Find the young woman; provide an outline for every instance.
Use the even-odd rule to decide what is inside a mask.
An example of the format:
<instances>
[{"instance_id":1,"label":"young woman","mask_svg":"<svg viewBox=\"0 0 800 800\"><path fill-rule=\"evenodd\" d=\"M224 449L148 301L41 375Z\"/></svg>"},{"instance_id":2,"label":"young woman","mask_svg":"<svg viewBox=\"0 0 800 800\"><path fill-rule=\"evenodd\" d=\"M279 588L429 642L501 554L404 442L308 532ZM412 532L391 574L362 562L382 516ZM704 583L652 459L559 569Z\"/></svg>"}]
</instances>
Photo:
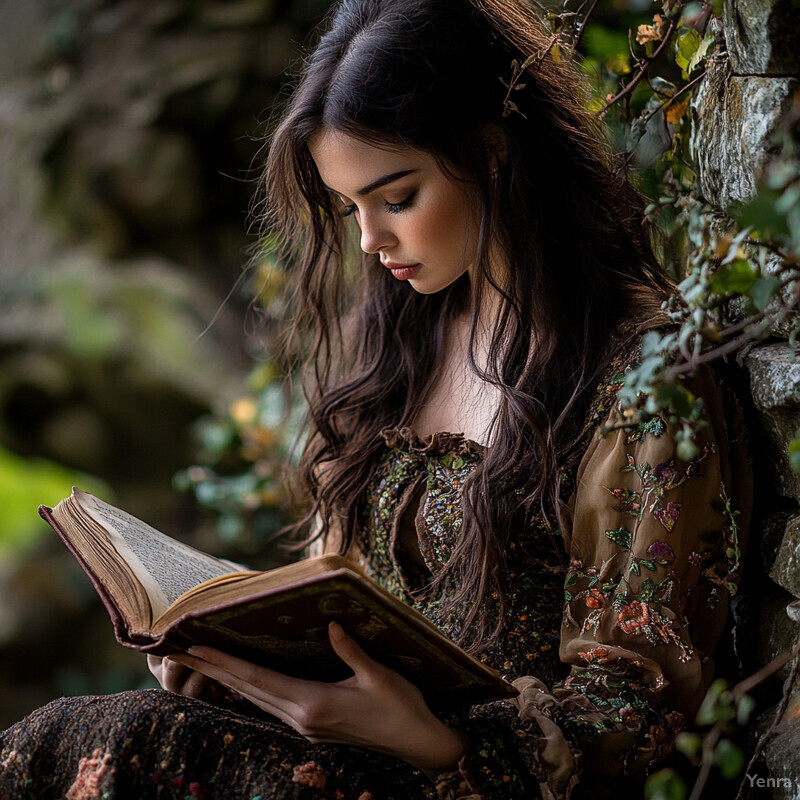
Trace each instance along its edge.
<instances>
[{"instance_id":1,"label":"young woman","mask_svg":"<svg viewBox=\"0 0 800 800\"><path fill-rule=\"evenodd\" d=\"M670 291L650 251L639 198L616 166L596 122L583 108L585 87L573 67L549 56L547 39L524 0L342 0L306 66L273 137L265 177L266 224L283 235L299 289L297 332L312 330L308 376L310 435L301 466L317 524L311 551L336 550L358 560L373 577L515 683L519 698L446 713L429 707L411 683L368 657L340 627L330 626L331 644L355 675L332 685L289 678L206 648L150 666L167 691L57 701L8 731L0 742L0 796L147 798L499 798L608 796L671 752L675 735L695 711L712 674L711 654L725 622L728 599L736 587L748 502L747 483L730 465L741 463L739 434L725 428L719 389L709 373L696 376L693 385L708 409L696 459L677 458L672 424L658 417L601 438L595 434L614 409L623 373L635 363L642 331L662 324L659 307ZM248 716L194 698L229 688L251 702ZM514 67L534 55L523 75Z\"/></svg>"}]
</instances>

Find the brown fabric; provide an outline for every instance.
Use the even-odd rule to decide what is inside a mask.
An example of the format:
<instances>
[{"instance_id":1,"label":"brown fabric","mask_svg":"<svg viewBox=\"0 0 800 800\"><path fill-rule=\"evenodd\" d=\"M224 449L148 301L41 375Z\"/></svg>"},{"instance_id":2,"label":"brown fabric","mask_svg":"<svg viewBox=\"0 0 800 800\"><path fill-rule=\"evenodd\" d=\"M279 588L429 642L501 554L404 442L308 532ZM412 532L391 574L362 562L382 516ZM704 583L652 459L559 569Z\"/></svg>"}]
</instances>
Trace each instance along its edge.
<instances>
[{"instance_id":1,"label":"brown fabric","mask_svg":"<svg viewBox=\"0 0 800 800\"><path fill-rule=\"evenodd\" d=\"M678 426L661 417L592 440L579 464L563 539L571 561L565 582L560 659L572 667L569 678L550 687L531 674L515 679L520 695L514 702L521 722L534 723L518 746L535 750L541 770L539 785L542 798L567 799L578 784L597 798L613 796L625 776L639 774L672 751L676 735L691 721L714 675L711 655L727 621L729 600L738 587L751 507L751 476L742 422L734 403L723 406L723 391L711 370L704 370L692 379L691 389L705 404L704 425L697 440L698 454L687 463L677 457ZM476 772L469 759L462 759L459 771L436 784L441 800L460 798L450 786L471 787L467 776ZM479 798L494 797L491 782L484 782ZM487 751L491 745L484 739L473 749Z\"/></svg>"}]
</instances>

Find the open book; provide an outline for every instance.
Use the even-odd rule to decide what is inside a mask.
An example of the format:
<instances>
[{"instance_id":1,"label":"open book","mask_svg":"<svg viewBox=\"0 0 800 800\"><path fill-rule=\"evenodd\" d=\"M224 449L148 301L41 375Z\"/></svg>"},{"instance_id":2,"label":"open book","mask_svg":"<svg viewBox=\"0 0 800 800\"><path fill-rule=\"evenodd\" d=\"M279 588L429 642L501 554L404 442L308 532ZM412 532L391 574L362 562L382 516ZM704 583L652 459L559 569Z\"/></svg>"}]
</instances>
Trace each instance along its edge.
<instances>
[{"instance_id":1,"label":"open book","mask_svg":"<svg viewBox=\"0 0 800 800\"><path fill-rule=\"evenodd\" d=\"M494 670L463 651L426 618L371 580L357 565L338 555L325 555L263 572L244 570L176 541L127 513L75 487L71 495L51 509L42 505L38 512L53 527L90 578L110 614L117 639L125 645L156 655L175 653L197 644L211 646L266 667L306 679L333 681L342 680L352 673L330 647L327 629L329 620L337 620L371 657L392 668L414 683L429 701L437 705L476 703L516 696L517 691Z\"/></svg>"}]
</instances>

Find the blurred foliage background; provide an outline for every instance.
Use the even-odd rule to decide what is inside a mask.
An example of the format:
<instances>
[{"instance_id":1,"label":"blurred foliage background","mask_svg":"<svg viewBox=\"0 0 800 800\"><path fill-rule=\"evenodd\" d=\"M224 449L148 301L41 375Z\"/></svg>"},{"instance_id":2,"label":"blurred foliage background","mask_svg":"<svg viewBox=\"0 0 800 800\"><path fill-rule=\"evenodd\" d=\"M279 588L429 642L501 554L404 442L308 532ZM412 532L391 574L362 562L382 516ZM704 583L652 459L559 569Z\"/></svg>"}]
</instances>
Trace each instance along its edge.
<instances>
[{"instance_id":1,"label":"blurred foliage background","mask_svg":"<svg viewBox=\"0 0 800 800\"><path fill-rule=\"evenodd\" d=\"M290 69L330 3L322 0L0 0L0 690L0 728L60 693L107 692L151 683L141 657L116 645L105 613L79 569L36 515L37 503L54 504L77 482L195 546L264 567L283 559L274 535L290 516L280 470L297 424L299 409L288 409L280 386L285 365L275 359L274 336L292 312L282 299L283 271L247 228L264 135ZM797 263L800 249L800 178L796 145L797 107L784 133L785 146L756 201L737 210L740 225L754 237L772 236L773 279L763 274L764 253L727 228L704 202L690 145L691 99L708 63L719 51L721 4L658 0L599 0L540 6L552 34L550 51L535 57L575 58L590 81L585 102L603 118L627 168L647 197L662 260L677 281L696 274L688 334L713 346L726 342L719 313L735 293L742 296L745 313L781 302L780 270ZM635 389L649 391L646 375Z\"/></svg>"},{"instance_id":2,"label":"blurred foliage background","mask_svg":"<svg viewBox=\"0 0 800 800\"><path fill-rule=\"evenodd\" d=\"M287 437L283 425L277 433L279 395L268 389L277 374L259 331L252 325L251 300L279 290L262 263L245 270L254 241L248 217L270 114L312 25L320 21L329 3L320 0L0 0L0 728L59 694L112 691L150 683L142 657L115 644L107 618L88 582L37 514L37 504L56 504L76 484L99 494L166 531L225 556L267 566L279 556L266 543L284 519L279 470ZM213 482L198 462L230 475L247 463L239 480ZM263 509L246 526L241 510ZM222 513L209 512L186 488Z\"/></svg>"}]
</instances>

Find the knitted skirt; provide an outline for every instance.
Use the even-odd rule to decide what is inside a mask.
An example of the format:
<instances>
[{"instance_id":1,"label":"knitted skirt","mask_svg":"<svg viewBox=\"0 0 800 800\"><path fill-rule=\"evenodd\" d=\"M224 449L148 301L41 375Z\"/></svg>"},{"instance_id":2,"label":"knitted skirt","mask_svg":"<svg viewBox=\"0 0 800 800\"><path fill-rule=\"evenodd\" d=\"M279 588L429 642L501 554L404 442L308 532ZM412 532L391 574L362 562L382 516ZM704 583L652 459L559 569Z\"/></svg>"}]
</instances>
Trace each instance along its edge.
<instances>
[{"instance_id":1,"label":"knitted skirt","mask_svg":"<svg viewBox=\"0 0 800 800\"><path fill-rule=\"evenodd\" d=\"M434 800L436 789L423 772L395 758L352 746L312 744L273 716L254 717L160 690L149 690L94 697L66 698L50 703L0 735L0 800L189 800L196 797L206 800L307 800Z\"/></svg>"}]
</instances>

